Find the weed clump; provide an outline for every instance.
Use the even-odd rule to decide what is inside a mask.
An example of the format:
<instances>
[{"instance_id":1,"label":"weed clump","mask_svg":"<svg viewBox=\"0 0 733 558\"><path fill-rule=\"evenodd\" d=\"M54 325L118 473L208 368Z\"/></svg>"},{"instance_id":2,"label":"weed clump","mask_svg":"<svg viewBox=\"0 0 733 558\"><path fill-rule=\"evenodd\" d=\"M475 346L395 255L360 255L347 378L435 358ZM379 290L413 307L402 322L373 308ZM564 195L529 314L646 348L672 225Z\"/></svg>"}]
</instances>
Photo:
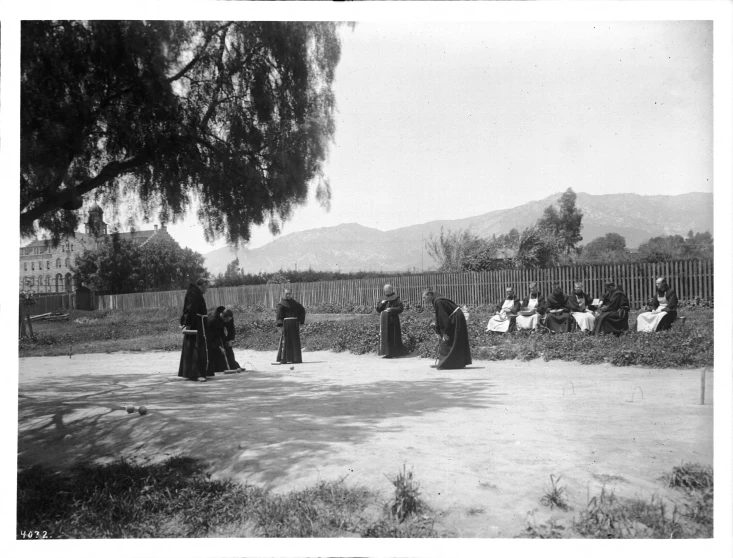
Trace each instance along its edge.
<instances>
[{"instance_id":1,"label":"weed clump","mask_svg":"<svg viewBox=\"0 0 733 558\"><path fill-rule=\"evenodd\" d=\"M565 496L566 490L566 486L559 486L558 484L562 477L560 475L556 478L552 474L550 475L551 485L546 488L546 492L541 499L540 503L553 509L556 507L561 510L566 511L570 509Z\"/></svg>"}]
</instances>

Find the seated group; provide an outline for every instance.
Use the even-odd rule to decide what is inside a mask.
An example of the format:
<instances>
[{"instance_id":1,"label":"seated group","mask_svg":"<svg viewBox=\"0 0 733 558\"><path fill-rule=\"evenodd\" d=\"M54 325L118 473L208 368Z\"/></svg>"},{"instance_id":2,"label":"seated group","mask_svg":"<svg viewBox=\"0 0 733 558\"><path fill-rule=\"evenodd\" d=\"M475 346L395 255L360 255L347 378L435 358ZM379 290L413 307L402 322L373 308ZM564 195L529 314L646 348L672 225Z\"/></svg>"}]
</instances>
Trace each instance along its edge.
<instances>
[{"instance_id":1,"label":"seated group","mask_svg":"<svg viewBox=\"0 0 733 558\"><path fill-rule=\"evenodd\" d=\"M496 314L489 320L486 331L504 333L521 330L536 331L540 326L554 333L567 333L578 329L587 333L611 333L617 336L629 329L629 301L622 289L609 281L604 284L604 295L602 300L594 300L584 292L583 283L575 282L573 293L566 296L558 283L554 284L552 293L546 298L540 293L536 282L529 284L529 294L522 300L515 293L513 287L506 287L506 298L497 308ZM651 332L669 329L677 316L677 296L667 283L665 277L656 280L657 294L648 304L648 310L637 317L637 331Z\"/></svg>"}]
</instances>

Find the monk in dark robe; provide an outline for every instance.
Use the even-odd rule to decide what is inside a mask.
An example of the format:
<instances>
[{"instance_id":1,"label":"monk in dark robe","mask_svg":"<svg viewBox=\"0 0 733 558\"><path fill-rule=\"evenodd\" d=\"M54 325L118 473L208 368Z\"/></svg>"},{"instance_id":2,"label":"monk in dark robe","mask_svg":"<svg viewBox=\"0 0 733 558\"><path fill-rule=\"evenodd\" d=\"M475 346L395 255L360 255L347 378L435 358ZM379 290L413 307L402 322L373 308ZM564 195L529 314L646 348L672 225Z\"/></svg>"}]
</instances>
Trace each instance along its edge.
<instances>
[{"instance_id":1,"label":"monk in dark robe","mask_svg":"<svg viewBox=\"0 0 733 558\"><path fill-rule=\"evenodd\" d=\"M206 361L201 363L207 371L207 375L213 376L215 372L221 372L241 369L235 359L233 351L227 342L231 333L233 340L233 313L231 309L219 306L202 319L202 334L204 338L202 346L206 346L206 353L200 357Z\"/></svg>"},{"instance_id":2,"label":"monk in dark robe","mask_svg":"<svg viewBox=\"0 0 733 558\"><path fill-rule=\"evenodd\" d=\"M403 312L404 306L398 295L394 291L391 285L387 284L384 287L384 299L379 302L376 306L376 310L380 313L380 338L378 355L387 358L399 357L405 355L405 349L402 342L399 314Z\"/></svg>"},{"instance_id":3,"label":"monk in dark robe","mask_svg":"<svg viewBox=\"0 0 733 558\"><path fill-rule=\"evenodd\" d=\"M460 369L472 363L468 338L468 333L466 319L461 308L452 301L429 288L423 292L423 303L435 310L435 322L431 325L436 334L440 336L438 369Z\"/></svg>"},{"instance_id":4,"label":"monk in dark robe","mask_svg":"<svg viewBox=\"0 0 733 558\"><path fill-rule=\"evenodd\" d=\"M629 303L627 296L620 287L609 281L604 284L605 293L602 304L596 317L594 328L594 334L605 333L611 333L619 337L624 331L628 331Z\"/></svg>"},{"instance_id":5,"label":"monk in dark robe","mask_svg":"<svg viewBox=\"0 0 733 558\"><path fill-rule=\"evenodd\" d=\"M556 283L553 287L553 291L548 297L546 303L546 312L544 324L552 333L568 333L570 330L571 318L567 299L560 285Z\"/></svg>"},{"instance_id":6,"label":"monk in dark robe","mask_svg":"<svg viewBox=\"0 0 733 558\"><path fill-rule=\"evenodd\" d=\"M285 288L283 296L277 307L276 323L277 327L283 327L276 360L278 364L297 363L302 363L301 345L299 329L300 325L304 324L306 312L304 307L292 298L292 291Z\"/></svg>"},{"instance_id":7,"label":"monk in dark robe","mask_svg":"<svg viewBox=\"0 0 733 558\"><path fill-rule=\"evenodd\" d=\"M206 304L203 296L208 288L209 283L207 279L201 277L195 284L191 284L186 293L180 323L183 334L183 345L179 367L178 376L194 381L206 382L206 367L200 369L199 349L204 352L204 346L200 345L198 333L186 333L187 331L196 332L200 327L201 322L198 316L207 314Z\"/></svg>"},{"instance_id":8,"label":"monk in dark robe","mask_svg":"<svg viewBox=\"0 0 733 558\"><path fill-rule=\"evenodd\" d=\"M667 283L666 278L661 277L656 280L656 295L650 300L649 307L649 311L640 314L637 318L637 331L642 332L651 332L669 330L672 324L677 318L677 312L678 298L674 290Z\"/></svg>"},{"instance_id":9,"label":"monk in dark robe","mask_svg":"<svg viewBox=\"0 0 733 558\"><path fill-rule=\"evenodd\" d=\"M236 361L234 354L233 345L236 335L236 330L233 319L233 312L227 308L226 310L231 313L232 319L224 324L226 332L225 343L226 358L231 369L236 369L242 371L246 370Z\"/></svg>"}]
</instances>

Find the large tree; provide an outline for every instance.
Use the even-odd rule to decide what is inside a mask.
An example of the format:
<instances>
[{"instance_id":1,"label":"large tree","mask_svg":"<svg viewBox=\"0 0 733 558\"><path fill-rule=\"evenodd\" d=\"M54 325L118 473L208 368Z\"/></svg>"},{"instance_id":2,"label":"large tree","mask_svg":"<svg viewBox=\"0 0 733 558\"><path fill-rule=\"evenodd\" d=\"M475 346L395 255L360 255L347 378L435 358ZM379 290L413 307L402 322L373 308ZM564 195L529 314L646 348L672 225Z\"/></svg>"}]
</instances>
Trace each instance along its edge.
<instances>
[{"instance_id":1,"label":"large tree","mask_svg":"<svg viewBox=\"0 0 733 558\"><path fill-rule=\"evenodd\" d=\"M626 247L626 241L624 237L616 233L608 233L604 236L595 238L583 247L579 258L579 262L592 264L595 263L622 263L630 261L633 259Z\"/></svg>"},{"instance_id":2,"label":"large tree","mask_svg":"<svg viewBox=\"0 0 733 558\"><path fill-rule=\"evenodd\" d=\"M116 234L112 234L94 250L86 250L78 255L71 269L77 282L83 282L98 291L114 294L148 291L165 291L185 288L199 277L208 275L202 255L187 248L182 248L172 240L160 240L141 246Z\"/></svg>"},{"instance_id":3,"label":"large tree","mask_svg":"<svg viewBox=\"0 0 733 558\"><path fill-rule=\"evenodd\" d=\"M125 194L140 199L143 219L158 218L163 224L182 216L196 197L201 205L198 214L208 239L222 235L231 243L249 240L251 226L268 222L275 233L294 207L306 201L309 185L316 184L317 199L327 206L331 191L323 175L323 164L335 129L333 116L335 103L332 85L341 50L335 22L24 21L21 25L21 234L33 234L41 227L51 232L55 241L78 228L83 201L91 197L115 203Z\"/></svg>"},{"instance_id":4,"label":"large tree","mask_svg":"<svg viewBox=\"0 0 733 558\"><path fill-rule=\"evenodd\" d=\"M580 233L582 226L582 212L576 206L577 194L569 187L562 195L559 201L559 211L553 206L548 206L545 210L543 215L537 222L537 226L545 232L557 237L561 250L567 260L572 253L578 253L577 245L584 239Z\"/></svg>"}]
</instances>

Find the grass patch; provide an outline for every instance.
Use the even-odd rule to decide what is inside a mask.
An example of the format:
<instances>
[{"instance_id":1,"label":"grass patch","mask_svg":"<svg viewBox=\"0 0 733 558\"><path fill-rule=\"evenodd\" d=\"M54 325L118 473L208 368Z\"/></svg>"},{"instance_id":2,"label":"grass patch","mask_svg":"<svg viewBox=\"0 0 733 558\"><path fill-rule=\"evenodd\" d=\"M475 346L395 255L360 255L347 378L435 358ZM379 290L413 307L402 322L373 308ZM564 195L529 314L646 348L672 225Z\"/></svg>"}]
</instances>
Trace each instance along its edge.
<instances>
[{"instance_id":1,"label":"grass patch","mask_svg":"<svg viewBox=\"0 0 733 558\"><path fill-rule=\"evenodd\" d=\"M414 537L439 536L429 515L411 516L401 523L383 512L377 495L366 488L347 486L344 481L320 482L315 486L283 495L274 494L260 488L228 481L213 481L194 460L178 456L156 464L142 464L125 460L106 465L84 464L64 473L55 473L43 467L34 467L18 472L17 522L18 538L22 538L22 532L44 530L53 538L288 537L341 537L345 536Z\"/></svg>"},{"instance_id":2,"label":"grass patch","mask_svg":"<svg viewBox=\"0 0 733 558\"><path fill-rule=\"evenodd\" d=\"M585 364L608 364L616 366L643 366L659 368L699 368L713 366L714 326L712 309L692 307L684 310L685 323L677 322L670 331L647 334L634 332L637 311L632 312L629 333L621 336L591 336L581 333L553 335L522 332L507 334L489 334L485 332L486 324L493 312L485 309L472 309L468 330L472 356L478 360L518 360L527 361L535 359L573 361ZM86 312L72 311L68 322L35 323L36 339L19 341L20 356L43 356L68 355L70 346L74 354L125 351L179 351L182 343L178 325L179 310L158 308L123 311ZM372 354L378 352L379 318L375 311L370 314L309 314L300 332L305 351L331 350L337 352L347 351L354 354ZM237 334L234 348L276 352L281 332L274 326L274 312L243 312L234 314ZM408 351L426 358L434 358L435 337L427 328L433 317L430 312L406 311L401 316L403 343Z\"/></svg>"},{"instance_id":3,"label":"grass patch","mask_svg":"<svg viewBox=\"0 0 733 558\"><path fill-rule=\"evenodd\" d=\"M551 510L556 507L561 510L566 511L570 509L565 496L566 487L558 484L562 477L560 475L556 478L551 473L550 478L551 482L550 486L546 488L546 491L539 502L545 506L549 506Z\"/></svg>"},{"instance_id":4,"label":"grass patch","mask_svg":"<svg viewBox=\"0 0 733 558\"><path fill-rule=\"evenodd\" d=\"M604 487L598 495L589 498L587 504L572 521L572 525L566 528L553 519L546 523L538 524L534 520L534 513L528 514L527 528L518 536L525 538L556 538L575 537L598 539L658 539L713 538L713 508L714 490L712 482L712 468L694 464L687 464L676 468L662 478L669 486L682 491L684 498L680 505L666 501L657 494L648 499L638 498L620 498Z\"/></svg>"}]
</instances>

